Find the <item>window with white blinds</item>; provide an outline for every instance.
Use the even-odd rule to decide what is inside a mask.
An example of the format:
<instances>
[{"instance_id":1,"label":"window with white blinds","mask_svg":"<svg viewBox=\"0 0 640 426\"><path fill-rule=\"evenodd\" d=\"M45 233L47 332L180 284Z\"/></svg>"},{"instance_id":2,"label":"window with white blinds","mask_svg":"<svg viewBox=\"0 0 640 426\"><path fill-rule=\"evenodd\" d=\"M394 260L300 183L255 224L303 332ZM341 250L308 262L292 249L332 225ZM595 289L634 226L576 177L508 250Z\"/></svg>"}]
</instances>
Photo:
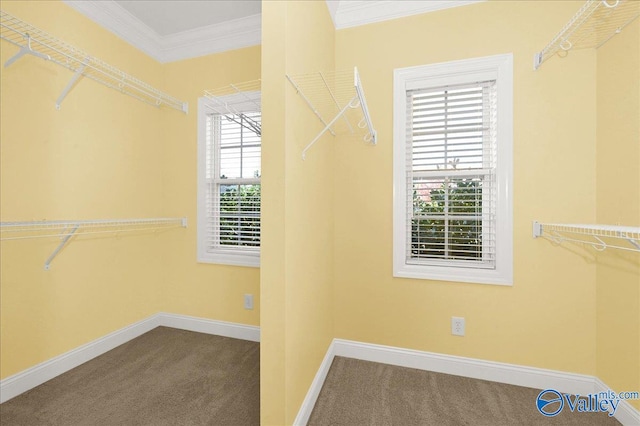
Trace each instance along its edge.
<instances>
[{"instance_id":1,"label":"window with white blinds","mask_svg":"<svg viewBox=\"0 0 640 426\"><path fill-rule=\"evenodd\" d=\"M498 284L512 284L512 217L511 196L512 164L512 55L498 56L395 70L394 82L394 275L400 277Z\"/></svg>"},{"instance_id":2,"label":"window with white blinds","mask_svg":"<svg viewBox=\"0 0 640 426\"><path fill-rule=\"evenodd\" d=\"M199 180L198 255L199 261L206 262L231 264L243 266L259 266L260 240L261 182L261 112L249 111L236 114L211 113L205 106L200 118L201 124L204 128L200 135L199 160Z\"/></svg>"},{"instance_id":3,"label":"window with white blinds","mask_svg":"<svg viewBox=\"0 0 640 426\"><path fill-rule=\"evenodd\" d=\"M495 216L495 197L493 192L495 168L496 124L497 111L495 80L475 83L407 91L407 151L412 153L407 158L408 185L407 192L412 194L409 215L407 258L408 262L429 263L444 261L450 264L489 268L495 267L495 234L493 227Z\"/></svg>"},{"instance_id":4,"label":"window with white blinds","mask_svg":"<svg viewBox=\"0 0 640 426\"><path fill-rule=\"evenodd\" d=\"M207 180L208 184L207 205L211 213L208 232L211 249L237 249L260 248L260 211L261 139L257 129L260 123L260 112L253 112L237 115L208 114L207 119Z\"/></svg>"}]
</instances>

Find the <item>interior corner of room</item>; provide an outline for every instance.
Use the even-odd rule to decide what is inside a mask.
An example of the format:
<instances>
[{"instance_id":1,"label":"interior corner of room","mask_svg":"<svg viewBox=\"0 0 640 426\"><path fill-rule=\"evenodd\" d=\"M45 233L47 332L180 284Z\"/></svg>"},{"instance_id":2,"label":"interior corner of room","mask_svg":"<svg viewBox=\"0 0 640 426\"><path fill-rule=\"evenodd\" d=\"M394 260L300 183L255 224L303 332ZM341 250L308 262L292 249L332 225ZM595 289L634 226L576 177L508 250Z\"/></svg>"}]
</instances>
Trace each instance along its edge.
<instances>
[{"instance_id":1,"label":"interior corner of room","mask_svg":"<svg viewBox=\"0 0 640 426\"><path fill-rule=\"evenodd\" d=\"M413 2L246 1L247 14L220 23L202 18L195 28L167 28L167 35L132 26L145 3L180 4L176 2L109 1L95 2L1 0L0 93L0 398L3 403L68 370L161 327L259 342L260 422L266 425L307 424L335 357L351 358L521 386L585 394L606 390L640 392L640 6L633 0ZM449 115L450 95L483 98L478 111L509 141L509 150L478 148L473 135L430 129L431 107ZM628 399L614 416L623 425L640 423L640 399ZM477 139L493 139L493 127L486 125ZM460 155L434 165L440 151ZM224 149L240 166L222 164ZM224 141L225 134L236 136L240 147ZM114 27L106 17L124 13ZM501 173L488 170L497 162Z\"/></svg>"}]
</instances>

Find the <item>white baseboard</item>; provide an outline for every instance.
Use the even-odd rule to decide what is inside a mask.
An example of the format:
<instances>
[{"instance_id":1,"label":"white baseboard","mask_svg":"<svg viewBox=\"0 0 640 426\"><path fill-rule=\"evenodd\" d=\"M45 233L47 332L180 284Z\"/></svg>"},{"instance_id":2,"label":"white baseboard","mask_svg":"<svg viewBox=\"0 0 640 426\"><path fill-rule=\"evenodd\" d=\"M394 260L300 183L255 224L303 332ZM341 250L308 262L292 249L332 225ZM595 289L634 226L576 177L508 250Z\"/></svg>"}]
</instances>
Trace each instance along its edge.
<instances>
[{"instance_id":1,"label":"white baseboard","mask_svg":"<svg viewBox=\"0 0 640 426\"><path fill-rule=\"evenodd\" d=\"M37 365L0 381L0 404L35 387L100 355L121 345L159 326L159 318L155 315L116 331Z\"/></svg>"},{"instance_id":2,"label":"white baseboard","mask_svg":"<svg viewBox=\"0 0 640 426\"><path fill-rule=\"evenodd\" d=\"M619 402L619 404L614 417L624 426L640 426L640 411L636 410L630 403L624 400ZM594 380L594 392L605 392L611 389L606 384L596 377Z\"/></svg>"},{"instance_id":3,"label":"white baseboard","mask_svg":"<svg viewBox=\"0 0 640 426\"><path fill-rule=\"evenodd\" d=\"M334 348L335 338L330 345L320 366L315 376L293 423L294 426L302 426L307 425L309 419L328 373L334 358Z\"/></svg>"},{"instance_id":4,"label":"white baseboard","mask_svg":"<svg viewBox=\"0 0 640 426\"><path fill-rule=\"evenodd\" d=\"M540 389L555 389L563 393L584 394L605 391L611 389L596 377L556 371L440 354L338 339L333 339L294 421L294 425L306 425L313 409L335 356L340 356L400 366ZM131 340L157 327L162 326L259 342L261 337L259 327L166 313L159 313L119 330L0 381L0 404ZM626 401L621 401L614 417L625 426L640 426L640 412Z\"/></svg>"},{"instance_id":5,"label":"white baseboard","mask_svg":"<svg viewBox=\"0 0 640 426\"><path fill-rule=\"evenodd\" d=\"M256 342L260 342L260 328L256 326L251 326L235 323L206 319L182 315L166 313L159 313L160 325L173 328L180 329L202 333L234 338Z\"/></svg>"},{"instance_id":6,"label":"white baseboard","mask_svg":"<svg viewBox=\"0 0 640 426\"><path fill-rule=\"evenodd\" d=\"M592 392L594 388L593 376L577 374L482 360L457 356L440 354L344 340L335 339L335 355L352 358L454 375L540 389L552 388L564 393L579 394L584 394Z\"/></svg>"},{"instance_id":7,"label":"white baseboard","mask_svg":"<svg viewBox=\"0 0 640 426\"><path fill-rule=\"evenodd\" d=\"M159 313L102 337L0 381L0 403L7 401L53 378L109 351L157 327L162 326L253 341L259 341L260 332L258 327L186 316L166 313Z\"/></svg>"},{"instance_id":8,"label":"white baseboard","mask_svg":"<svg viewBox=\"0 0 640 426\"><path fill-rule=\"evenodd\" d=\"M427 352L339 339L334 339L329 348L294 422L295 425L306 425L317 399L334 357L338 356L454 375L538 389L554 389L564 393L584 395L611 389L596 377L544 369ZM621 401L614 417L625 426L640 426L640 413L626 401Z\"/></svg>"}]
</instances>

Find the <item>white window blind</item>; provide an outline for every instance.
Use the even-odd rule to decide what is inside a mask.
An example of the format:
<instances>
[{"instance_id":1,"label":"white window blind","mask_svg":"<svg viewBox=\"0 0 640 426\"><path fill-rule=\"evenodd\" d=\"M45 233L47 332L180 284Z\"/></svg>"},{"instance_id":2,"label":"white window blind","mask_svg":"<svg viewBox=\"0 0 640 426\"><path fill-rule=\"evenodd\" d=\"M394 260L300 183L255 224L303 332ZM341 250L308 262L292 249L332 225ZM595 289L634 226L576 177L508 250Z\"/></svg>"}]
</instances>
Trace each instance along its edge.
<instances>
[{"instance_id":1,"label":"white window blind","mask_svg":"<svg viewBox=\"0 0 640 426\"><path fill-rule=\"evenodd\" d=\"M260 112L249 112L240 114L206 114L206 138L205 167L206 191L206 227L205 250L210 253L224 251L235 252L259 252L260 243L261 167L261 143L260 128L261 116Z\"/></svg>"},{"instance_id":2,"label":"white window blind","mask_svg":"<svg viewBox=\"0 0 640 426\"><path fill-rule=\"evenodd\" d=\"M395 277L488 284L513 285L513 210L512 206L513 86L513 54L502 54L490 56L394 69L393 273Z\"/></svg>"},{"instance_id":3,"label":"white window blind","mask_svg":"<svg viewBox=\"0 0 640 426\"><path fill-rule=\"evenodd\" d=\"M495 80L474 83L407 91L407 169L408 218L407 259L408 263L495 268L495 205L496 99Z\"/></svg>"}]
</instances>

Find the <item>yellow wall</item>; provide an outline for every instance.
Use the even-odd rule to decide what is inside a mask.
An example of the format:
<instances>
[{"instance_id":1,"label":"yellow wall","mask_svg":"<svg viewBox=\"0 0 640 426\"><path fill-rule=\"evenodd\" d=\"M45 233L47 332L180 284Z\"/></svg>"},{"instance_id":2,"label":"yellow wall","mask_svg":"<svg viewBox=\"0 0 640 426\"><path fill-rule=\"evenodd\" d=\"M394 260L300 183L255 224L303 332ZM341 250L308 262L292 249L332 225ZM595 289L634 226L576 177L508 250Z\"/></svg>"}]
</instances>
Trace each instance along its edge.
<instances>
[{"instance_id":1,"label":"yellow wall","mask_svg":"<svg viewBox=\"0 0 640 426\"><path fill-rule=\"evenodd\" d=\"M285 47L286 2L268 2L262 1L262 55L270 60L262 62L262 162L263 166L261 210L261 265L260 278L261 308L260 325L261 329L260 374L260 391L261 423L267 425L285 424L286 394L285 364L286 306L286 259L285 255L286 245L285 234L286 216L286 159L285 126L282 119L285 115L285 81L283 77L286 68Z\"/></svg>"},{"instance_id":2,"label":"yellow wall","mask_svg":"<svg viewBox=\"0 0 640 426\"><path fill-rule=\"evenodd\" d=\"M57 112L53 104L73 73L37 58L25 57L2 71L2 172L1 215L3 221L160 217L189 217L189 229L177 229L150 236L105 237L75 240L55 259L49 272L42 271L43 262L55 248L58 240L7 241L2 243L2 336L2 378L10 375L161 311L255 325L259 324L259 269L196 263L196 208L197 98L203 95L203 90L260 77L260 46L163 65L160 64L60 2L2 2L2 9L191 104L188 116L172 109L157 109L89 80L78 82ZM254 310L243 310L243 294L254 294ZM2 62L18 50L2 41Z\"/></svg>"},{"instance_id":3,"label":"yellow wall","mask_svg":"<svg viewBox=\"0 0 640 426\"><path fill-rule=\"evenodd\" d=\"M568 59L552 58L534 72L531 59L573 15L580 4L575 2L493 1L338 31L336 37L336 68L359 67L374 125L378 131L378 145L372 148L363 143L336 143L333 187L358 189L334 192L335 208L335 337L476 358L588 374L596 372L595 336L595 266L569 246L553 247L548 241L532 239L532 221L578 223L595 223L595 147L596 96L595 51L574 51ZM510 287L392 278L392 91L393 69L511 52L514 56L514 285ZM457 337L450 334L450 317L466 317L466 337Z\"/></svg>"},{"instance_id":4,"label":"yellow wall","mask_svg":"<svg viewBox=\"0 0 640 426\"><path fill-rule=\"evenodd\" d=\"M263 220L261 282L262 301L261 324L261 419L263 424L274 425L291 424L333 337L332 298L333 270L333 191L332 180L335 140L327 136L321 139L303 162L301 156L302 150L321 128L319 121L285 78L285 74L293 75L334 69L334 28L324 2L263 2L263 57L269 59L262 62L263 94Z\"/></svg>"},{"instance_id":5,"label":"yellow wall","mask_svg":"<svg viewBox=\"0 0 640 426\"><path fill-rule=\"evenodd\" d=\"M261 417L264 424L290 424L333 337L594 375L617 390L637 390L640 385L640 266L636 257L606 253L594 260L592 251L569 245L558 247L531 237L531 221L639 225L640 207L638 164L640 160L640 31L637 23L600 50L572 51L567 59L551 58L537 71L532 70L532 56L566 23L582 2L489 2L335 32L324 2L263 2L263 46L161 65L60 2L2 2L1 8L186 101L192 109L188 115L172 110L158 110L90 81L80 81L57 112L53 104L72 73L30 56L1 71L0 146L0 214L3 221L173 216L188 216L191 226L157 235L78 240L63 251L47 273L41 268L57 241L2 242L1 250L0 374L3 378L160 311L176 313L261 326ZM505 53L514 53L514 286L506 287L392 278L392 81L395 68ZM263 222L262 267L258 269L196 263L196 107L203 90L263 76ZM323 137L302 161L299 154L322 126L286 80L284 75L348 68L358 65L378 136L376 148L348 138ZM466 317L467 337L450 336L450 316ZM242 294L256 296L256 310L242 309ZM17 50L2 42L2 62Z\"/></svg>"},{"instance_id":6,"label":"yellow wall","mask_svg":"<svg viewBox=\"0 0 640 426\"><path fill-rule=\"evenodd\" d=\"M640 220L640 22L636 21L597 51L597 223L639 226ZM597 377L617 391L640 390L640 258L638 254L607 250L597 257ZM640 400L631 401L636 408L640 408Z\"/></svg>"},{"instance_id":7,"label":"yellow wall","mask_svg":"<svg viewBox=\"0 0 640 426\"><path fill-rule=\"evenodd\" d=\"M164 260L165 268L166 290L163 310L168 312L253 325L258 325L260 313L259 268L243 267L197 263L197 228L196 224L197 212L197 100L204 95L204 90L216 89L230 84L259 79L261 70L260 62L261 54L260 45L208 56L165 64L164 68L165 86L168 93L189 102L190 110L188 115L178 114L171 110L163 111L162 122L163 141L162 178L165 211L167 215L187 216L191 221L186 233L174 233L170 235ZM243 294L254 294L254 310L243 309Z\"/></svg>"},{"instance_id":8,"label":"yellow wall","mask_svg":"<svg viewBox=\"0 0 640 426\"><path fill-rule=\"evenodd\" d=\"M162 137L158 124L162 117L159 110L90 80L79 81L63 102L60 111L55 109L55 101L73 74L67 69L28 55L1 71L0 143L0 215L3 221L90 219L153 217L163 216L162 169L163 157L156 142ZM3 378L154 314L161 307L161 291L163 279L161 242L165 234L97 238L78 238L55 258L48 273L43 270L44 262L58 244L59 240L4 241L1 246L0 369ZM0 3L2 9L156 86L162 83L162 70L159 64L60 2L4 2ZM18 50L2 40L1 59L3 63Z\"/></svg>"}]
</instances>

